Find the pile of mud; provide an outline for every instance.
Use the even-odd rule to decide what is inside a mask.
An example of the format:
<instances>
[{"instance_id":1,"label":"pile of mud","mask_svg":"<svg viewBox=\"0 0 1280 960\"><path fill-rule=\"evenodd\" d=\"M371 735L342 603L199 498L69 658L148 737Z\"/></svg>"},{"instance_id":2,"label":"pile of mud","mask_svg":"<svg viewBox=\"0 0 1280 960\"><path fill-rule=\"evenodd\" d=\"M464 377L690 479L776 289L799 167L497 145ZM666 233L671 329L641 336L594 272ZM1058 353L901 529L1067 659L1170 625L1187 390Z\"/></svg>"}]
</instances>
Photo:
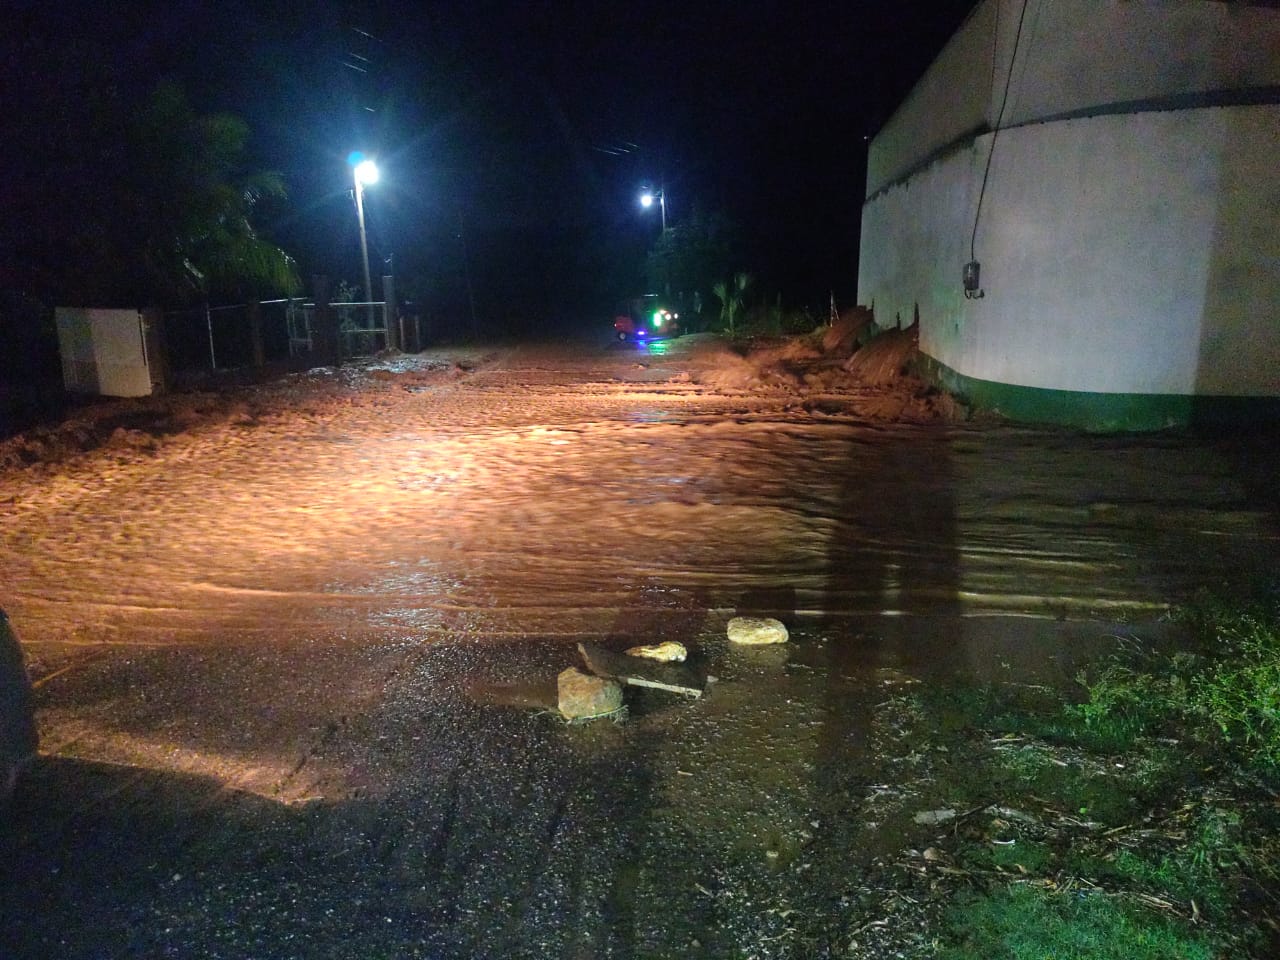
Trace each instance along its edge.
<instances>
[{"instance_id":1,"label":"pile of mud","mask_svg":"<svg viewBox=\"0 0 1280 960\"><path fill-rule=\"evenodd\" d=\"M919 357L918 326L874 333L868 317L852 314L807 336L749 341L736 345L717 340L700 350L701 368L695 378L699 383L726 391L774 390L792 393L808 412L846 413L870 419L916 422L954 422L969 419L970 411L954 397L922 379L916 371Z\"/></svg>"},{"instance_id":2,"label":"pile of mud","mask_svg":"<svg viewBox=\"0 0 1280 960\"><path fill-rule=\"evenodd\" d=\"M389 388L420 389L444 379L457 379L487 361L486 357L465 352L456 356L394 356L337 367L323 367L260 383L231 382L208 388L133 399L96 398L74 406L60 423L38 426L0 441L0 470L54 466L97 451L131 456L156 451L214 429L249 427L288 410L312 418L324 418L354 393Z\"/></svg>"},{"instance_id":3,"label":"pile of mud","mask_svg":"<svg viewBox=\"0 0 1280 960\"><path fill-rule=\"evenodd\" d=\"M188 394L141 400L101 401L75 409L62 423L35 427L0 443L0 470L59 463L96 450L146 451L158 449L167 438L214 419L224 423L232 413L232 405L224 398L209 394Z\"/></svg>"},{"instance_id":4,"label":"pile of mud","mask_svg":"<svg viewBox=\"0 0 1280 960\"><path fill-rule=\"evenodd\" d=\"M467 349L427 354L389 356L336 368L319 368L260 383L232 382L158 396L133 399L96 399L76 405L61 423L36 427L0 442L0 470L49 467L98 451L131 457L183 443L211 429L250 427L288 412L310 419L325 419L355 394L400 389L419 391L443 380L456 379L492 361L495 355ZM948 422L966 419L969 412L950 396L919 378L913 371L918 353L917 327L872 335L868 316L853 312L807 336L731 342L707 334L682 338L679 355L689 368L679 378L722 393L767 393L794 398L796 408L813 415L836 415L885 421Z\"/></svg>"}]
</instances>

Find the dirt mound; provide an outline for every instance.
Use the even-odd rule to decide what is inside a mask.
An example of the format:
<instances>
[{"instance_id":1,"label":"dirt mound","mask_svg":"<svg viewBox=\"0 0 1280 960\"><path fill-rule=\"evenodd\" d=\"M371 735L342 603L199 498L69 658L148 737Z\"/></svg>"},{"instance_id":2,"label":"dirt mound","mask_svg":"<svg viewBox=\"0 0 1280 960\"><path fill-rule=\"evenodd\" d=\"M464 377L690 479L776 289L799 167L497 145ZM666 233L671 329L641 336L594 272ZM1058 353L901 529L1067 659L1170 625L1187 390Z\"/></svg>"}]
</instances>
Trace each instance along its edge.
<instances>
[{"instance_id":1,"label":"dirt mound","mask_svg":"<svg viewBox=\"0 0 1280 960\"><path fill-rule=\"evenodd\" d=\"M154 454L170 444L211 429L251 427L286 410L322 420L355 391L371 389L420 390L442 380L455 380L493 360L493 355L467 349L419 354L387 356L337 367L318 368L273 380L246 383L237 378L222 383L210 382L209 388L134 399L96 399L81 403L61 423L36 427L0 441L0 470L53 466L100 450L123 457Z\"/></svg>"},{"instance_id":2,"label":"dirt mound","mask_svg":"<svg viewBox=\"0 0 1280 960\"><path fill-rule=\"evenodd\" d=\"M842 367L865 385L884 386L908 376L918 355L919 331L918 324L904 329L896 329L883 332L855 352Z\"/></svg>"},{"instance_id":3,"label":"dirt mound","mask_svg":"<svg viewBox=\"0 0 1280 960\"><path fill-rule=\"evenodd\" d=\"M761 363L749 357L749 350L745 354L734 349L723 340L705 335L696 345L691 357L693 364L692 378L695 382L721 390L747 390L759 388L762 383Z\"/></svg>"},{"instance_id":4,"label":"dirt mound","mask_svg":"<svg viewBox=\"0 0 1280 960\"><path fill-rule=\"evenodd\" d=\"M863 307L853 307L840 312L836 320L828 326L822 337L822 351L829 355L849 356L866 337L872 328L873 318L871 311Z\"/></svg>"},{"instance_id":5,"label":"dirt mound","mask_svg":"<svg viewBox=\"0 0 1280 960\"><path fill-rule=\"evenodd\" d=\"M947 393L921 379L914 371L918 353L918 326L885 331L859 348L855 339L869 330L862 311L849 311L842 333L832 338L832 325L808 336L750 341L735 348L725 342L704 346L699 355L700 367L693 378L699 383L721 390L748 391L774 390L793 393L807 412L831 415L850 415L878 420L904 420L914 422L952 422L967 419L968 410ZM854 353L846 358L840 353L847 341L854 344ZM836 345L828 351L828 341Z\"/></svg>"}]
</instances>

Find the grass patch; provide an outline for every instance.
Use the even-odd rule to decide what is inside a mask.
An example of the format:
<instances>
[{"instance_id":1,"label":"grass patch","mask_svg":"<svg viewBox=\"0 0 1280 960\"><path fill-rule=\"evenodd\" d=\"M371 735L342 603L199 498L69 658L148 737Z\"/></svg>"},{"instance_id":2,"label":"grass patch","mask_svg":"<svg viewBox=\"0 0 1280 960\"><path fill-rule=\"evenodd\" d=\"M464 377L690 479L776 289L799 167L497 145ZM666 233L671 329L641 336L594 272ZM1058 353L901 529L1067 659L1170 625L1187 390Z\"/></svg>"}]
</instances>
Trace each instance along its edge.
<instances>
[{"instance_id":1,"label":"grass patch","mask_svg":"<svg viewBox=\"0 0 1280 960\"><path fill-rule=\"evenodd\" d=\"M944 957L1054 958L1272 956L1280 944L1280 808L1275 801L1280 783L1280 592L1274 584L1241 600L1206 596L1177 615L1193 630L1191 648L1175 652L1125 648L1100 668L1081 675L1075 693L1012 685L921 692L924 709L955 759L964 754L965 776L951 784L943 803L976 812L952 831L954 863L978 891L947 914Z\"/></svg>"},{"instance_id":2,"label":"grass patch","mask_svg":"<svg viewBox=\"0 0 1280 960\"><path fill-rule=\"evenodd\" d=\"M956 857L956 864L962 868L979 871L995 869L1013 871L1027 875L1038 875L1049 870L1054 864L1056 854L1049 845L1041 842L1025 840L1011 845L999 845L986 842L973 844L961 850Z\"/></svg>"},{"instance_id":3,"label":"grass patch","mask_svg":"<svg viewBox=\"0 0 1280 960\"><path fill-rule=\"evenodd\" d=\"M1239 877L1252 866L1253 857L1243 841L1242 819L1239 813L1215 807L1199 808L1187 828L1186 838L1162 851L1120 850L1099 873L1103 878L1119 879L1125 888L1139 890L1154 896L1169 897L1181 903L1195 903L1195 911L1211 919L1222 920L1229 916Z\"/></svg>"},{"instance_id":4,"label":"grass patch","mask_svg":"<svg viewBox=\"0 0 1280 960\"><path fill-rule=\"evenodd\" d=\"M947 916L952 943L938 954L942 960L1118 960L1210 960L1216 955L1213 943L1185 925L1126 903L1123 899L1102 894L1061 893L1015 885L985 897L977 897L958 906Z\"/></svg>"},{"instance_id":5,"label":"grass patch","mask_svg":"<svg viewBox=\"0 0 1280 960\"><path fill-rule=\"evenodd\" d=\"M1249 599L1230 603L1208 594L1176 615L1193 629L1194 649L1168 654L1130 646L1119 651L1100 669L1079 674L1080 698L1074 702L1047 688L998 684L932 693L928 703L938 731L947 735L975 727L994 732L1023 734L1104 754L1125 754L1147 740L1175 739L1198 757L1233 760L1275 786L1280 786L1280 585L1271 585Z\"/></svg>"},{"instance_id":6,"label":"grass patch","mask_svg":"<svg viewBox=\"0 0 1280 960\"><path fill-rule=\"evenodd\" d=\"M1140 737L1177 736L1206 755L1226 756L1274 783L1280 780L1280 588L1271 584L1246 600L1233 602L1207 594L1178 614L1193 630L1197 651L1163 655L1126 650L1095 675L1081 675L1088 700L1065 711L1065 719L1077 722L1076 736L1118 749L1131 749Z\"/></svg>"}]
</instances>

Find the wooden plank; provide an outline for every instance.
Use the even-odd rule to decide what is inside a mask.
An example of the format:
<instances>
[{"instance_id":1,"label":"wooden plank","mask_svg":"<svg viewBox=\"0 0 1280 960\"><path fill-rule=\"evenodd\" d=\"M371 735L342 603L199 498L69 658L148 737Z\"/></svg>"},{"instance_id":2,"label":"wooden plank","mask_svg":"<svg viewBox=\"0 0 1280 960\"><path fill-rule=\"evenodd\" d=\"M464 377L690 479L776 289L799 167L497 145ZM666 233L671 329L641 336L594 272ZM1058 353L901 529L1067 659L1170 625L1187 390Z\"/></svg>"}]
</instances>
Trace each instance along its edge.
<instances>
[{"instance_id":1,"label":"wooden plank","mask_svg":"<svg viewBox=\"0 0 1280 960\"><path fill-rule=\"evenodd\" d=\"M591 642L581 642L577 645L588 669L597 676L617 680L626 684L663 690L699 698L705 690L705 679L685 664L660 662L618 653Z\"/></svg>"}]
</instances>

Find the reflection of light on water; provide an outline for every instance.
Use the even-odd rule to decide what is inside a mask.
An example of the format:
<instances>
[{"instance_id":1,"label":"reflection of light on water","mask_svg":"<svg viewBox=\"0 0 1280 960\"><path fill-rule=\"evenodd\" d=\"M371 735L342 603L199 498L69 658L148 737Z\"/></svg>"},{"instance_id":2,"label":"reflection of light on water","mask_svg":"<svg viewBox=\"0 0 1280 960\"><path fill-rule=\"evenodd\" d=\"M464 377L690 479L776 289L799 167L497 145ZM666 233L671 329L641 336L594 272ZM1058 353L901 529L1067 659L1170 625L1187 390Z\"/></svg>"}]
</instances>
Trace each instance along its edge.
<instances>
[{"instance_id":1,"label":"reflection of light on water","mask_svg":"<svg viewBox=\"0 0 1280 960\"><path fill-rule=\"evenodd\" d=\"M535 427L527 433L531 439L544 439L551 445L567 445L577 438L576 433L559 429L543 427ZM518 439L518 436L512 438Z\"/></svg>"},{"instance_id":2,"label":"reflection of light on water","mask_svg":"<svg viewBox=\"0 0 1280 960\"><path fill-rule=\"evenodd\" d=\"M890 562L885 565L882 593L882 607L880 614L888 616L902 616L904 611L899 608L902 588L899 563Z\"/></svg>"},{"instance_id":3,"label":"reflection of light on water","mask_svg":"<svg viewBox=\"0 0 1280 960\"><path fill-rule=\"evenodd\" d=\"M628 420L637 423L662 423L675 422L679 419L669 411L650 409L635 410L629 415Z\"/></svg>"},{"instance_id":4,"label":"reflection of light on water","mask_svg":"<svg viewBox=\"0 0 1280 960\"><path fill-rule=\"evenodd\" d=\"M111 746L123 751L127 759L110 759L94 755L91 763L125 770L150 771L161 774L177 774L207 778L221 784L225 788L253 795L287 805L322 799L319 795L290 791L285 782L296 767L296 761L280 757L242 757L195 750L169 742L140 739L115 731L111 738ZM85 760L81 754L61 754L55 753L49 755L70 760Z\"/></svg>"},{"instance_id":5,"label":"reflection of light on water","mask_svg":"<svg viewBox=\"0 0 1280 960\"><path fill-rule=\"evenodd\" d=\"M525 369L494 369L488 378L449 379L424 398L404 391L427 381L375 379L366 394L291 394L255 427L210 424L143 460L89 459L40 480L9 470L0 475L0 575L41 640L96 630L295 636L329 623L391 631L488 631L506 637L537 628L561 637L589 630L630 599L632 578L644 575L708 594L707 604L732 606L746 579L781 582L827 614L1012 611L1046 617L1106 610L1143 615L1164 610L1151 570L1180 580L1199 563L1151 559L1146 524L1158 524L1171 543L1222 539L1234 552L1267 543L1262 514L1184 506L1201 482L1181 464L1184 451L1142 448L1132 470L1115 450L1040 445L1022 434L961 433L946 446L933 431L832 422L791 411L792 399L722 394L676 362L684 352L718 371L733 355L698 352L684 339L627 345L598 364L532 354ZM882 517L886 495L891 506L921 501L940 527L935 544L913 521ZM1170 478L1163 501L1134 486L1151 475Z\"/></svg>"}]
</instances>

